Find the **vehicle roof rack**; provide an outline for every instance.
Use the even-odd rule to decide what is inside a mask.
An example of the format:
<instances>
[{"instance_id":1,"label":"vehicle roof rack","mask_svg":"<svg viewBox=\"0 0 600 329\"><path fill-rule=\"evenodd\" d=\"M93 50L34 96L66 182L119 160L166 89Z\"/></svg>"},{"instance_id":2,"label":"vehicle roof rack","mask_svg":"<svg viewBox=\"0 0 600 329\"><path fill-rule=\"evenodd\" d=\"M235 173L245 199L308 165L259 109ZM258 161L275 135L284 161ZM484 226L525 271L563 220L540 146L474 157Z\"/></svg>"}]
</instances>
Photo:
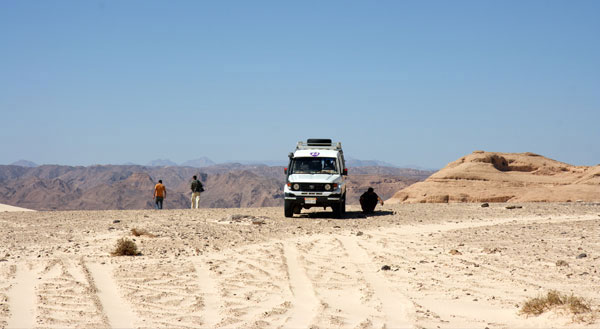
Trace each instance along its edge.
<instances>
[{"instance_id":1,"label":"vehicle roof rack","mask_svg":"<svg viewBox=\"0 0 600 329\"><path fill-rule=\"evenodd\" d=\"M300 141L297 144L296 150L319 149L336 150L341 151L342 147L341 142L337 142L333 143L330 139L308 139L306 142Z\"/></svg>"}]
</instances>

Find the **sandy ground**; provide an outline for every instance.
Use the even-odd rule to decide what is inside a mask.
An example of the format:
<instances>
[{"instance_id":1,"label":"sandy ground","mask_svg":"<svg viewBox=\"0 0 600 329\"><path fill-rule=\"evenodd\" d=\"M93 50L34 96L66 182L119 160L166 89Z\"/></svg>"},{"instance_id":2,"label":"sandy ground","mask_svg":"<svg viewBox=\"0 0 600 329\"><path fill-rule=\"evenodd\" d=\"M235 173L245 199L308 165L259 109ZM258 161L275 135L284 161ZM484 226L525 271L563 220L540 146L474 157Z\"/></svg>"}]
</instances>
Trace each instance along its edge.
<instances>
[{"instance_id":1,"label":"sandy ground","mask_svg":"<svg viewBox=\"0 0 600 329\"><path fill-rule=\"evenodd\" d=\"M27 212L0 212L0 328L198 328L498 328L599 327L600 323L588 315L581 323L564 311L551 311L536 317L519 315L519 309L527 299L553 289L586 298L596 311L600 305L600 204L586 203L522 204L523 208L506 209L506 204L492 204L487 209L477 204L407 204L383 206L375 215L366 218L351 206L347 218L342 220L328 218L329 212L316 211L284 219L282 208L117 211ZM113 257L109 254L123 236L134 240L142 255ZM131 236L132 228L146 230L155 236ZM557 267L557 261L564 261L567 265Z\"/></svg>"}]
</instances>

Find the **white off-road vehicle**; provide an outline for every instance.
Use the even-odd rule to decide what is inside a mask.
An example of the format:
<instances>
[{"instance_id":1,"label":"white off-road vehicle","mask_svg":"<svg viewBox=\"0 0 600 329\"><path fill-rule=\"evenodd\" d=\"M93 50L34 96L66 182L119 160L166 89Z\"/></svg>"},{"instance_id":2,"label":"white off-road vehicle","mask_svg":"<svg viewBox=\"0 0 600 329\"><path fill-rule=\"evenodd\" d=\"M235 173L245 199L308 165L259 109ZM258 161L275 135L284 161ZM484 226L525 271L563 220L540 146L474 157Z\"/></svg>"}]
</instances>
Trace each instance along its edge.
<instances>
[{"instance_id":1,"label":"white off-road vehicle","mask_svg":"<svg viewBox=\"0 0 600 329\"><path fill-rule=\"evenodd\" d=\"M285 168L286 182L284 189L284 212L286 217L292 217L294 213L299 214L302 208L308 209L312 207L331 207L336 217L341 218L345 214L346 191L345 177L347 173L341 142L332 143L331 139L308 139L307 142L298 142L295 152L289 154L289 166Z\"/></svg>"}]
</instances>

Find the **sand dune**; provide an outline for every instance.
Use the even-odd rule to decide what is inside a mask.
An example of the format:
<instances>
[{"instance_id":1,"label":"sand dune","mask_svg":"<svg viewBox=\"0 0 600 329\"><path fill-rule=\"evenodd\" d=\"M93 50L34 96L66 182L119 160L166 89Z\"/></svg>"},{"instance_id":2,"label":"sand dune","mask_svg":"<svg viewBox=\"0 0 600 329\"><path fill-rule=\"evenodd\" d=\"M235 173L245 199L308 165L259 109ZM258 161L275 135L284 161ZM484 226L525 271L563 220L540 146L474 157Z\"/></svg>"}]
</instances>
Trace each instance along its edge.
<instances>
[{"instance_id":1,"label":"sand dune","mask_svg":"<svg viewBox=\"0 0 600 329\"><path fill-rule=\"evenodd\" d=\"M25 211L34 211L34 210L18 207L9 205L1 204L0 205L0 212L6 212Z\"/></svg>"},{"instance_id":2,"label":"sand dune","mask_svg":"<svg viewBox=\"0 0 600 329\"><path fill-rule=\"evenodd\" d=\"M586 314L579 323L569 312L551 311L537 317L526 317L518 312L524 301L552 289L587 298L596 311L600 306L600 255L600 203L532 203L511 211L499 203L483 209L477 204L407 204L386 206L373 216L365 218L351 205L346 220L329 219L329 212L311 212L292 219L284 218L282 208L216 209L150 211L0 212L0 327L89 328L107 327L118 328L416 328L597 327L598 323ZM134 238L141 256L109 256L121 237ZM150 235L132 236L132 228L148 231ZM559 259L568 265L557 266Z\"/></svg>"}]
</instances>

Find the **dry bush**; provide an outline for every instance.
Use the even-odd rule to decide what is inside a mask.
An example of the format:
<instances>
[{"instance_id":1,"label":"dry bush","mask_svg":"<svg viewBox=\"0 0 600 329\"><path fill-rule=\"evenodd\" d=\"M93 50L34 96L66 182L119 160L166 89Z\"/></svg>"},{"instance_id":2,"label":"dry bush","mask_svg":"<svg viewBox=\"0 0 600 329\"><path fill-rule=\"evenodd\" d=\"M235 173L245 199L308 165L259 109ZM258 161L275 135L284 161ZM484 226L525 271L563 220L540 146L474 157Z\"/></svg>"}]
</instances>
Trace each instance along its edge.
<instances>
[{"instance_id":1,"label":"dry bush","mask_svg":"<svg viewBox=\"0 0 600 329\"><path fill-rule=\"evenodd\" d=\"M540 296L526 301L520 311L523 314L536 316L554 308L561 308L569 311L572 315L577 316L582 320L581 315L592 312L589 302L582 298L571 295L562 294L555 290L553 290L548 292L546 296Z\"/></svg>"},{"instance_id":2,"label":"dry bush","mask_svg":"<svg viewBox=\"0 0 600 329\"><path fill-rule=\"evenodd\" d=\"M133 256L141 254L138 251L136 244L132 241L128 239L124 238L121 239L117 241L117 245L115 249L111 254L111 255L116 256Z\"/></svg>"},{"instance_id":3,"label":"dry bush","mask_svg":"<svg viewBox=\"0 0 600 329\"><path fill-rule=\"evenodd\" d=\"M134 228L132 229L131 230L131 234L137 237L142 236L155 237L157 236L149 232L145 229L138 229Z\"/></svg>"}]
</instances>

